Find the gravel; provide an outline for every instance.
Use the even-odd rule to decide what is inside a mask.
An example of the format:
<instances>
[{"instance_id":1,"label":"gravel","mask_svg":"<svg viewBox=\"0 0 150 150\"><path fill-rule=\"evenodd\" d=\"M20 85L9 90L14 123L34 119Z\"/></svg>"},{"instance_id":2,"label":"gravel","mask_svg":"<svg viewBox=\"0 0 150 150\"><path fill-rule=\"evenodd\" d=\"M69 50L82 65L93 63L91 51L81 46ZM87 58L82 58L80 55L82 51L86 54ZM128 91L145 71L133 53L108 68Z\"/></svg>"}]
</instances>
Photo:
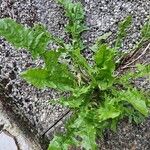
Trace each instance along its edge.
<instances>
[{"instance_id":1,"label":"gravel","mask_svg":"<svg viewBox=\"0 0 150 150\"><path fill-rule=\"evenodd\" d=\"M150 148L150 142L149 144L150 136L150 131L149 127L150 123L150 119L149 117L146 121L139 125L131 124L127 122L129 121L124 121L120 123L116 132L117 133L113 133L108 131L105 135L103 139L101 140L100 147L101 150L149 150Z\"/></svg>"},{"instance_id":2,"label":"gravel","mask_svg":"<svg viewBox=\"0 0 150 150\"><path fill-rule=\"evenodd\" d=\"M22 115L27 117L28 119L36 129L40 135L42 135L59 120L60 117L67 112L67 109L62 107L58 105L52 107L49 103L49 99L58 98L60 94L54 90L49 89L47 90L39 90L28 84L20 78L19 74L28 68L37 66L41 66L43 62L39 60L33 60L28 52L24 50L16 51L16 49L6 41L1 38L0 43L0 82L5 88L8 92L11 99L11 103L16 106L18 113ZM84 53L87 58L90 59L92 55L89 48L94 42L98 37L107 32L111 31L113 35L110 37L109 42L112 43L114 39L117 29L118 23L126 17L126 16L131 15L133 19L133 23L131 28L129 29L129 33L121 48L124 50L131 48L140 37L139 31L142 25L147 21L150 14L150 1L148 0L102 0L81 0L85 10L86 16L85 22L90 30L83 34L83 39L87 47ZM64 16L64 12L62 8L52 0L16 0L12 1L8 0L2 0L0 3L0 18L9 17L16 19L17 21L27 25L28 26L33 26L34 23L40 22L44 24L48 29L53 34L62 38L66 41L68 41L69 37L64 31L64 27L67 20ZM131 149L132 142L134 146L134 140L137 148L145 150L146 148L150 149L150 146L147 142L150 137L148 136L144 136L140 139L138 135L149 134L150 132L148 126L149 120L146 121L148 122L144 124L142 128L130 125L123 122L120 126L118 134L113 134L109 133L109 139L107 143L107 139L102 145L104 149L118 150L116 149ZM47 132L46 135L50 138L51 133ZM127 126L128 130L122 131Z\"/></svg>"}]
</instances>

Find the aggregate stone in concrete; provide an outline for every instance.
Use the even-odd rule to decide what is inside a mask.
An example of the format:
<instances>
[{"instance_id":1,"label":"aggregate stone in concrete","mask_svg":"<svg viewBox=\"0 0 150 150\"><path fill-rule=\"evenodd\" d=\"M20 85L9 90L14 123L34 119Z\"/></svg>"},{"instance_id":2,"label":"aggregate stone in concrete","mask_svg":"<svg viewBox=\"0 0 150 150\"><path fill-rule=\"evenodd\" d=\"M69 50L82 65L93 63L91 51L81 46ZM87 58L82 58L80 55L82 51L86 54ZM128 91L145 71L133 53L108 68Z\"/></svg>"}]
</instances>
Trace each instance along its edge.
<instances>
[{"instance_id":1,"label":"aggregate stone in concrete","mask_svg":"<svg viewBox=\"0 0 150 150\"><path fill-rule=\"evenodd\" d=\"M3 39L1 39L0 44L0 83L2 83L7 91L9 91L9 95L12 99L12 103L17 107L19 112L28 118L29 120L41 134L45 133L49 127L53 126L62 115L66 113L67 110L58 105L54 106L49 105L49 100L54 98L58 98L61 94L53 90L50 89L46 90L39 90L28 84L20 78L19 73L20 73L28 68L37 66L41 66L43 62L39 60L33 60L30 55L24 50L18 51L6 41ZM122 47L123 51L131 48L140 37L139 31L143 24L147 21L150 14L150 0L131 0L133 1L125 0L81 0L85 10L86 16L85 22L89 28L89 31L85 32L83 36L84 43L88 45L85 52L85 56L89 59L91 58L92 54L89 50L89 48L99 36L106 32L111 31L112 35L109 40L112 44L116 33L119 21L123 20L126 16L131 15L133 19L132 27L129 29L129 33ZM46 25L49 31L55 35L60 37L67 41L68 41L69 37L64 31L64 27L67 20L64 16L64 12L62 8L53 0L25 0L16 1L2 0L0 5L0 17L10 17L15 19L20 22L29 26L33 26L33 23L40 22Z\"/></svg>"},{"instance_id":2,"label":"aggregate stone in concrete","mask_svg":"<svg viewBox=\"0 0 150 150\"><path fill-rule=\"evenodd\" d=\"M4 108L4 107L1 101L0 100L0 150L34 150L40 150L42 149L38 142L34 139L32 138L34 137L29 136L25 130L21 130L17 123L20 121L13 119L15 118L15 114L11 113L10 115L10 111L6 108ZM1 100L1 96L0 99ZM13 114L13 118L12 116Z\"/></svg>"},{"instance_id":3,"label":"aggregate stone in concrete","mask_svg":"<svg viewBox=\"0 0 150 150\"><path fill-rule=\"evenodd\" d=\"M17 113L21 113L26 116L33 125L38 130L40 134L43 134L47 128L57 120L65 111L65 109L60 106L50 106L49 101L53 98L54 98L58 97L58 93L56 91L52 90L39 90L30 85L29 85L23 80L21 78L19 74L23 71L30 67L37 66L38 66L39 61L34 62L31 58L29 54L24 51L18 51L13 49L7 42L3 42L4 45L1 48L1 55L0 60L2 63L2 67L1 71L0 80L3 85L5 85L5 89L8 91L10 99L11 97L12 99L12 103L17 106L19 112ZM10 56L6 56L8 51Z\"/></svg>"},{"instance_id":4,"label":"aggregate stone in concrete","mask_svg":"<svg viewBox=\"0 0 150 150\"><path fill-rule=\"evenodd\" d=\"M15 107L18 109L18 113L22 114L28 118L31 123L38 131L40 135L41 135L64 113L65 113L65 109L58 105L56 106L51 106L49 103L50 100L54 98L58 98L59 97L58 93L54 90L39 90L30 85L29 85L23 80L21 78L19 74L23 71L24 71L28 68L38 66L43 64L43 62L39 60L35 61L31 58L30 54L23 50L18 51L7 42L1 38L0 43L0 59L1 65L0 63L1 68L0 81L8 92L9 93L9 97L12 98L12 103L17 106ZM11 4L6 1L2 1L1 6L1 17L11 16L20 22L29 25L27 26L32 26L32 21L27 21L34 17L33 21L35 22L38 20L38 16L37 19L33 13L35 10L36 12L36 6L33 6L30 1L17 1L11 2ZM35 9L32 13L30 9Z\"/></svg>"}]
</instances>

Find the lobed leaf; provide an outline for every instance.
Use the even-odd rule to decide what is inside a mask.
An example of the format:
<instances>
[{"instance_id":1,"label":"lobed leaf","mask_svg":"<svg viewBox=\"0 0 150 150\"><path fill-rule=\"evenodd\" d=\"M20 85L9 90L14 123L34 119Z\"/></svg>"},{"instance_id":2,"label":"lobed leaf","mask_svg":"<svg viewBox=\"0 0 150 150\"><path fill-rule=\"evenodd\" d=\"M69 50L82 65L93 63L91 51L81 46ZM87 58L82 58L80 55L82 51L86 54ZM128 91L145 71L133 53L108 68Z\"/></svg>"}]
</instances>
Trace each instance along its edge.
<instances>
[{"instance_id":1,"label":"lobed leaf","mask_svg":"<svg viewBox=\"0 0 150 150\"><path fill-rule=\"evenodd\" d=\"M70 35L71 33L72 38L73 38L72 42L74 49L79 48L80 48L80 50L84 49L83 42L82 43L81 38L80 36L83 31L87 30L87 29L83 22L84 21L84 17L85 15L83 9L83 8L80 2L76 3L73 3L72 0L58 0L59 3L63 6L65 11L65 15L69 20L68 24L66 26L66 30Z\"/></svg>"},{"instance_id":2,"label":"lobed leaf","mask_svg":"<svg viewBox=\"0 0 150 150\"><path fill-rule=\"evenodd\" d=\"M127 16L123 21L119 23L118 33L117 34L117 38L115 44L115 49L117 49L121 47L122 42L127 34L127 30L130 26L132 22L132 17L131 16Z\"/></svg>"},{"instance_id":3,"label":"lobed leaf","mask_svg":"<svg viewBox=\"0 0 150 150\"><path fill-rule=\"evenodd\" d=\"M104 44L106 39L110 36L111 36L112 32L108 32L104 34L97 39L95 44L90 48L93 52L96 52L101 45Z\"/></svg>"},{"instance_id":4,"label":"lobed leaf","mask_svg":"<svg viewBox=\"0 0 150 150\"><path fill-rule=\"evenodd\" d=\"M71 123L67 126L72 129L73 129L74 133L75 138L76 137L80 137L82 139L80 140L79 141L81 148L88 150L95 150L97 149L96 140L95 142L96 138L96 133L95 122L92 120L94 120L94 116L92 115L90 115L92 111L88 110L86 106L84 107L82 107L78 113L78 116L77 114L75 119L74 117L74 120L70 122Z\"/></svg>"},{"instance_id":5,"label":"lobed leaf","mask_svg":"<svg viewBox=\"0 0 150 150\"><path fill-rule=\"evenodd\" d=\"M96 69L95 78L96 80L100 89L103 90L107 89L109 87L113 84L114 77L113 75L115 68L115 63L114 59L115 51L112 49L108 47L106 47L108 46L104 44L99 47L99 48L96 52L94 57L95 63L96 61L96 66L95 71Z\"/></svg>"},{"instance_id":6,"label":"lobed leaf","mask_svg":"<svg viewBox=\"0 0 150 150\"><path fill-rule=\"evenodd\" d=\"M129 87L130 84L131 86L131 81L138 78L143 77L147 77L149 80L150 76L150 73L149 75L150 70L150 66L149 64L145 65L140 64L136 64L136 68L137 67L135 72L133 71L128 71L119 77L116 78L115 82L120 83L118 84L123 84L125 86Z\"/></svg>"},{"instance_id":7,"label":"lobed leaf","mask_svg":"<svg viewBox=\"0 0 150 150\"><path fill-rule=\"evenodd\" d=\"M82 138L81 147L82 148L86 149L87 150L96 150L97 149L96 140L95 142L96 138L96 130L93 126L87 125L84 129L78 132L77 131L77 135L81 137Z\"/></svg>"},{"instance_id":8,"label":"lobed leaf","mask_svg":"<svg viewBox=\"0 0 150 150\"><path fill-rule=\"evenodd\" d=\"M132 105L135 109L145 116L148 116L148 108L146 104L144 96L142 96L142 93L141 93L137 90L135 88L133 89L128 89L127 91L123 91L119 93L119 97L118 98L122 101L126 101Z\"/></svg>"},{"instance_id":9,"label":"lobed leaf","mask_svg":"<svg viewBox=\"0 0 150 150\"><path fill-rule=\"evenodd\" d=\"M50 34L48 33L42 25L36 25L32 28L28 28L23 26L23 25L17 23L13 20L8 18L4 19L0 19L0 36L2 36L6 38L6 40L7 40L15 46L15 47L20 48L25 48L29 50L32 54L34 57L41 56L45 51L47 45L51 38Z\"/></svg>"},{"instance_id":10,"label":"lobed leaf","mask_svg":"<svg viewBox=\"0 0 150 150\"><path fill-rule=\"evenodd\" d=\"M78 66L79 67L80 67L84 70L86 70L88 76L89 74L91 77L92 72L92 69L89 65L87 61L82 55L80 52L80 49L76 49L75 51L72 51L71 55L75 62Z\"/></svg>"},{"instance_id":11,"label":"lobed leaf","mask_svg":"<svg viewBox=\"0 0 150 150\"><path fill-rule=\"evenodd\" d=\"M118 103L117 99L109 97L108 97L105 99L104 106L101 106L98 110L99 118L99 122L100 122L110 119L118 118L122 113L121 107L118 105Z\"/></svg>"},{"instance_id":12,"label":"lobed leaf","mask_svg":"<svg viewBox=\"0 0 150 150\"><path fill-rule=\"evenodd\" d=\"M146 22L142 28L141 32L142 36L145 40L150 40L150 20L147 22Z\"/></svg>"},{"instance_id":13,"label":"lobed leaf","mask_svg":"<svg viewBox=\"0 0 150 150\"><path fill-rule=\"evenodd\" d=\"M49 145L48 150L62 150L62 145L61 147L62 139L62 138L58 136L55 136L52 141L51 141Z\"/></svg>"},{"instance_id":14,"label":"lobed leaf","mask_svg":"<svg viewBox=\"0 0 150 150\"><path fill-rule=\"evenodd\" d=\"M28 82L39 88L46 88L46 87L58 89L64 91L69 91L73 90L75 81L74 80L74 79L70 77L64 69L66 68L63 65L62 68L60 67L58 68L54 68L56 69L51 71L53 72L49 72L48 70L39 68L34 69L30 69L22 73L22 77ZM60 69L61 68L61 71Z\"/></svg>"}]
</instances>

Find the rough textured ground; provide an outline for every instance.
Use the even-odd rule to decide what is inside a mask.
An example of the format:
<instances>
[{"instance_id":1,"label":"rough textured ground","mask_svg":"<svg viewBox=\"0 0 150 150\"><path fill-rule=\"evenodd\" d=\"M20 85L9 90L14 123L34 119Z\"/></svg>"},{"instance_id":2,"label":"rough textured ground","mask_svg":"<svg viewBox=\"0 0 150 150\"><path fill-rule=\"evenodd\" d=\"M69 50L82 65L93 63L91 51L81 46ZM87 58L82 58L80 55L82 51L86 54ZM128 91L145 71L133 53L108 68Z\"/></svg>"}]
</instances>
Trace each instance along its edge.
<instances>
[{"instance_id":1,"label":"rough textured ground","mask_svg":"<svg viewBox=\"0 0 150 150\"><path fill-rule=\"evenodd\" d=\"M16 51L8 42L1 38L0 41L0 82L4 87L8 94L10 102L14 105L18 113L26 117L33 126L37 129L39 134L42 135L51 127L54 126L57 121L62 115L66 113L66 109L59 106L52 106L48 104L50 99L59 97L59 93L53 90L44 90L46 91L39 90L28 84L20 78L19 73L25 70L30 67L42 65L42 62L38 60L33 61L29 53L24 50ZM86 23L90 30L83 34L83 38L85 43L89 46L94 43L95 39L104 33L110 31L115 35L116 33L118 22L124 18L128 15L131 15L133 18L133 24L125 41L123 47L126 50L132 47L139 38L140 37L139 30L144 23L148 18L150 14L149 7L150 9L150 1L148 0L81 0L84 6L86 14ZM29 26L33 26L33 23L40 22L46 25L49 31L55 35L61 37L67 41L68 37L64 32L64 26L67 21L63 15L63 9L53 0L12 0L0 0L0 18L9 17L13 18L20 22ZM146 150L150 149L150 145L146 142L150 139L149 135L150 131L148 126L149 120L146 121L148 122L144 124L142 128L133 126L123 122L120 126L118 134L112 135L108 135L108 139L102 145L102 149L118 150L127 149L141 149ZM85 52L85 56L90 59L91 55L88 47ZM51 139L51 130L45 134ZM108 40L113 41L114 35ZM60 122L55 126L61 126ZM135 148L134 143L137 143ZM123 128L124 126L127 130Z\"/></svg>"},{"instance_id":2,"label":"rough textured ground","mask_svg":"<svg viewBox=\"0 0 150 150\"><path fill-rule=\"evenodd\" d=\"M8 114L8 110L6 113L6 106L5 109L3 105L0 100L0 135L1 133L5 133L7 134L14 139L14 143L15 143L14 145L13 142L8 141L8 140L3 143L6 143L7 143L7 145L5 144L6 148L6 149L10 149L10 146L13 150L17 147L22 150L41 150L41 148L39 144L34 141L33 136L32 138L26 134L25 130L20 130L20 128L13 119L12 117L12 113L10 116L10 111ZM2 150L5 149L4 145L0 145L0 149ZM2 138L1 140L3 140ZM11 147L12 146L14 147Z\"/></svg>"},{"instance_id":3,"label":"rough textured ground","mask_svg":"<svg viewBox=\"0 0 150 150\"><path fill-rule=\"evenodd\" d=\"M39 65L43 63L39 61L33 61L31 57L25 50L17 51L9 44L5 41L4 40L0 40L1 44L0 53L1 71L0 78L1 82L9 92L9 95L12 99L12 104L13 102L17 106L19 111L25 115L30 121L36 129L38 129L39 134L41 135L64 113L65 109L64 109L60 106L50 106L49 104L49 100L53 98L58 97L58 93L53 90L48 90L42 91L35 88L31 86L26 84L26 82L21 79L19 75L19 73L28 68L31 67ZM29 1L15 1L10 4L6 1L2 1L1 8L1 17L3 17L10 16L14 18L19 22L21 22L30 26L32 26L33 22L40 21L38 16L35 16L39 14L36 10L38 6L34 5ZM7 6L7 2L8 3L10 7Z\"/></svg>"},{"instance_id":4,"label":"rough textured ground","mask_svg":"<svg viewBox=\"0 0 150 150\"><path fill-rule=\"evenodd\" d=\"M149 127L150 123L150 118L144 122L144 123L140 125L135 125L127 123L129 122L124 121L120 124L118 128L117 133L113 133L111 132L106 133L104 138L100 144L100 149L103 150L149 150L150 148L150 142L149 144L150 136L150 131Z\"/></svg>"}]
</instances>

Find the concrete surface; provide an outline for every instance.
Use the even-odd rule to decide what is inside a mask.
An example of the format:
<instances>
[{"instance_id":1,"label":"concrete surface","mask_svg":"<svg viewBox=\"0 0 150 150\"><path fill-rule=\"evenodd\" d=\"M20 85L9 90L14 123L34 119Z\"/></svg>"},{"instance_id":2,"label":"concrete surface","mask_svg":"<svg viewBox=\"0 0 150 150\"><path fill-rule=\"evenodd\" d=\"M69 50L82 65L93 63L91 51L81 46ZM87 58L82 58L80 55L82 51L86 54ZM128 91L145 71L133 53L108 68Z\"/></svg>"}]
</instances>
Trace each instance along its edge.
<instances>
[{"instance_id":1,"label":"concrete surface","mask_svg":"<svg viewBox=\"0 0 150 150\"><path fill-rule=\"evenodd\" d=\"M19 73L20 73L28 68L42 65L42 61L38 60L33 60L28 52L24 50L16 51L8 42L1 38L0 41L0 82L3 86L3 88L7 93L7 97L9 97L6 103L10 102L9 103L14 106L15 112L21 116L27 118L34 129L36 129L39 136L43 137L44 135L51 139L53 131L57 130L57 125L61 127L63 123L60 123L62 116L66 114L68 110L58 105L52 107L49 103L49 100L60 97L60 93L50 89L46 90L39 90L28 84L20 78ZM116 34L118 22L120 21L128 15L131 15L133 18L133 23L128 35L122 47L123 50L128 50L126 49L131 48L140 37L139 31L142 25L147 21L150 14L150 1L148 0L81 0L85 10L86 14L86 18L85 22L90 30L83 34L83 39L87 47L84 53L86 57L90 60L92 54L88 48L94 43L95 39L104 33L110 31L114 34L109 40L113 44L114 35ZM63 14L63 9L53 0L12 0L0 0L0 18L9 17L13 18L20 22L29 26L33 26L33 23L40 22L46 25L49 31L55 35L62 37L67 42L69 38L68 35L64 33L64 27L67 20ZM114 141L110 139L107 149L115 150L122 149L121 144L118 144L118 148L115 144L113 145ZM147 139L149 136L144 138L142 142L147 145ZM139 149L143 149L143 145L138 144ZM125 149L131 149L127 145ZM146 131L149 135L150 130ZM150 145L148 145L149 150L150 149ZM121 133L119 131L119 136ZM117 143L119 141L116 139Z\"/></svg>"}]
</instances>

